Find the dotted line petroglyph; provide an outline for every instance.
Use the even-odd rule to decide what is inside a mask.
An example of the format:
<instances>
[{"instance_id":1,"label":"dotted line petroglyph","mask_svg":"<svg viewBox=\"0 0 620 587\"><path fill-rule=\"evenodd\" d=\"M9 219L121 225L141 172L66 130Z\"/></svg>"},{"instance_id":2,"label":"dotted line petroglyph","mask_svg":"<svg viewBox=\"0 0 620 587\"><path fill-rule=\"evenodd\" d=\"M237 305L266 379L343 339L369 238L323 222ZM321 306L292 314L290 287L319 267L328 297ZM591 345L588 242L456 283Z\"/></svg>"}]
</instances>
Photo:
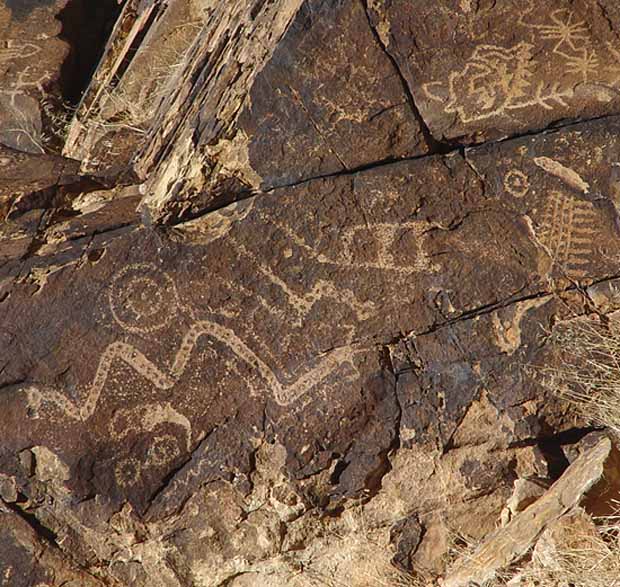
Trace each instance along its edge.
<instances>
[{"instance_id":1,"label":"dotted line petroglyph","mask_svg":"<svg viewBox=\"0 0 620 587\"><path fill-rule=\"evenodd\" d=\"M77 405L60 393L52 389L46 389L44 394L33 387L28 388L32 404L40 406L42 402L50 402L56 404L65 414L74 419L84 421L88 420L94 413L111 370L117 361L125 363L160 390L169 390L174 386L185 372L190 358L200 338L207 335L228 347L237 357L256 369L266 383L266 389L272 392L277 402L282 405L287 405L319 384L335 370L347 363L355 371L352 359L352 349L348 347L339 348L330 352L321 358L316 365L290 384L282 384L268 365L230 329L211 321L202 320L194 324L188 329L174 358L172 366L169 370L161 369L134 346L123 342L110 343L102 355L94 379L81 406Z\"/></svg>"}]
</instances>

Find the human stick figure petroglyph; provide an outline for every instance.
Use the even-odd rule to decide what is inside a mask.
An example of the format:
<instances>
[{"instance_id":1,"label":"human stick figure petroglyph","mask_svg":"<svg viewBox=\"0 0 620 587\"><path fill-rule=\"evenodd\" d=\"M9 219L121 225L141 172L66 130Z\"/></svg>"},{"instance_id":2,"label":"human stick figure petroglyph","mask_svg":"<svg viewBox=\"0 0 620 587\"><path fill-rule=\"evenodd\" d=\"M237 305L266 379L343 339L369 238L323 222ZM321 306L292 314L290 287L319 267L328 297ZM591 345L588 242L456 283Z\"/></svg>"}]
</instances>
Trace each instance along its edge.
<instances>
[{"instance_id":1,"label":"human stick figure petroglyph","mask_svg":"<svg viewBox=\"0 0 620 587\"><path fill-rule=\"evenodd\" d=\"M573 11L566 9L560 9L552 12L549 17L550 22L540 24L527 22L528 11L521 16L519 22L528 28L539 31L542 39L556 41L551 52L560 56L565 60L566 71L571 74L581 75L583 81L587 81L599 71L600 63L599 57L591 45L591 33L585 21L576 19Z\"/></svg>"}]
</instances>

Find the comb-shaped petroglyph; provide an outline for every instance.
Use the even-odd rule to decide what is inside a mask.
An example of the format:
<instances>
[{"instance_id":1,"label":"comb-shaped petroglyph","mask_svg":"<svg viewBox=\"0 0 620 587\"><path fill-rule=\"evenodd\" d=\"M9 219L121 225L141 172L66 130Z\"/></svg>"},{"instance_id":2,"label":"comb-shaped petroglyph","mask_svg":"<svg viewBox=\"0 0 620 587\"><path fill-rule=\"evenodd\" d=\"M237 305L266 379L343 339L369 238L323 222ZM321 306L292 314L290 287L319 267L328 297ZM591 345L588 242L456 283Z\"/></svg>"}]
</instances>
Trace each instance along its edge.
<instances>
[{"instance_id":1,"label":"comb-shaped petroglyph","mask_svg":"<svg viewBox=\"0 0 620 587\"><path fill-rule=\"evenodd\" d=\"M598 216L592 204L557 191L552 191L546 203L538 236L539 240L548 252L554 263L563 268L568 277L581 278L585 276L589 262L594 251L593 236L595 232Z\"/></svg>"},{"instance_id":2,"label":"comb-shaped petroglyph","mask_svg":"<svg viewBox=\"0 0 620 587\"><path fill-rule=\"evenodd\" d=\"M462 122L466 124L506 114L511 111L537 106L549 110L555 105L568 106L567 100L573 97L574 91L573 87L561 88L560 84L541 81L535 84L532 79L536 66L534 55L534 46L526 41L507 48L494 45L481 45L475 48L469 60L461 71L451 73L446 82L431 82L423 85L423 90L429 99L445 103L445 112L457 114Z\"/></svg>"}]
</instances>

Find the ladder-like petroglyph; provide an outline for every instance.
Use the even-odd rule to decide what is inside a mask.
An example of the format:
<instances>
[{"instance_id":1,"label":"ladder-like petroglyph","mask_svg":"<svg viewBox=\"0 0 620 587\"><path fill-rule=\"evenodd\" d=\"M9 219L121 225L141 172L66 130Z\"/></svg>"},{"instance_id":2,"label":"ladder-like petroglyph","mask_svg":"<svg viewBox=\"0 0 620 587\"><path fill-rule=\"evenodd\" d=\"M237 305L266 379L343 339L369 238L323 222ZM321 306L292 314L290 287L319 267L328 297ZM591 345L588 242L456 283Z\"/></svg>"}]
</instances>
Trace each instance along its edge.
<instances>
[{"instance_id":1,"label":"ladder-like petroglyph","mask_svg":"<svg viewBox=\"0 0 620 587\"><path fill-rule=\"evenodd\" d=\"M589 262L594 251L593 236L595 232L598 216L591 203L565 194L559 191L552 191L545 206L538 237L541 243L547 250L554 263L565 271L567 276L573 278L581 278L586 275Z\"/></svg>"}]
</instances>

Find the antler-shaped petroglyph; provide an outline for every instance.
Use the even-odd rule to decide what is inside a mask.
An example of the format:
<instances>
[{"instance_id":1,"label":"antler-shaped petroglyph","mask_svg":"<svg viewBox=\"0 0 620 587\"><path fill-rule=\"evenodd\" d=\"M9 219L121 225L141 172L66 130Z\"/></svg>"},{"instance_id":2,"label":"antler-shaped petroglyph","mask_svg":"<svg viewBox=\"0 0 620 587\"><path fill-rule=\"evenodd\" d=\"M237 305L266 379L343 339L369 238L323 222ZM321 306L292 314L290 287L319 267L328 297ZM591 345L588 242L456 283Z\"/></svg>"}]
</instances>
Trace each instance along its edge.
<instances>
[{"instance_id":1,"label":"antler-shaped petroglyph","mask_svg":"<svg viewBox=\"0 0 620 587\"><path fill-rule=\"evenodd\" d=\"M289 385L281 383L270 367L244 342L230 329L212 321L201 320L193 324L186 333L176 354L170 370L161 369L133 345L119 341L111 343L102 354L93 380L82 405L77 405L60 392L52 388L41 389L31 386L26 389L31 405L39 406L43 402L50 402L55 404L67 415L75 420L86 421L94 414L110 372L116 361L125 363L160 390L169 390L174 386L185 372L192 353L201 337L205 336L213 338L227 347L240 359L257 370L280 405L287 405L319 384L340 366L347 364L354 370L350 347L344 347L335 349L321 359L316 365Z\"/></svg>"}]
</instances>

